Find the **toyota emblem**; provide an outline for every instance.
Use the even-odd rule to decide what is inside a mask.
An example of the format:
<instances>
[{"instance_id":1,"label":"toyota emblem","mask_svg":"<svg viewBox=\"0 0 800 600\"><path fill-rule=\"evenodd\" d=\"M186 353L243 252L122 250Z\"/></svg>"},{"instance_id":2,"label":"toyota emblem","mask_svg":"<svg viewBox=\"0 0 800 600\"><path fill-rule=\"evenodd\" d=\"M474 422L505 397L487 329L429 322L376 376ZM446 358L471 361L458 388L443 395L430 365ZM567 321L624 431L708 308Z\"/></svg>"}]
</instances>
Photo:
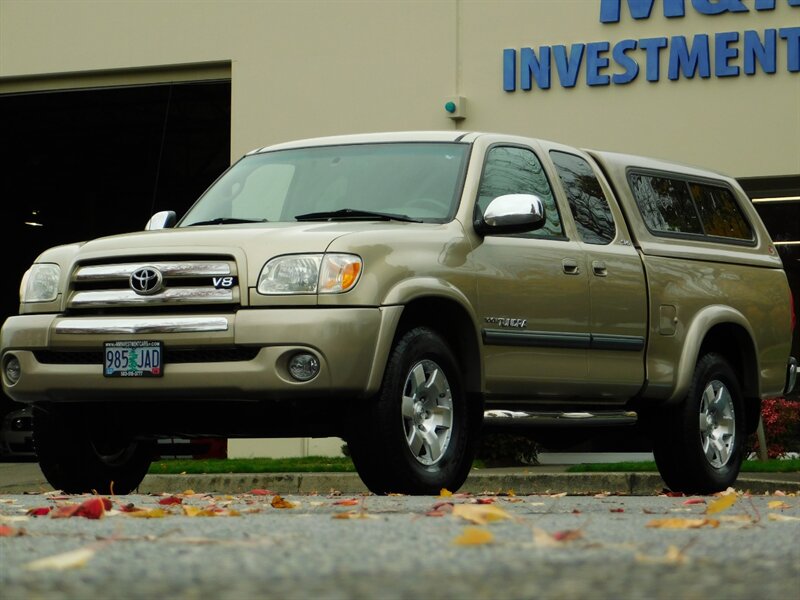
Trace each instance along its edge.
<instances>
[{"instance_id":1,"label":"toyota emblem","mask_svg":"<svg viewBox=\"0 0 800 600\"><path fill-rule=\"evenodd\" d=\"M136 294L143 295L151 295L157 293L163 289L163 277L161 272L157 269L153 267L148 266L136 269L131 275L129 281L130 287Z\"/></svg>"}]
</instances>

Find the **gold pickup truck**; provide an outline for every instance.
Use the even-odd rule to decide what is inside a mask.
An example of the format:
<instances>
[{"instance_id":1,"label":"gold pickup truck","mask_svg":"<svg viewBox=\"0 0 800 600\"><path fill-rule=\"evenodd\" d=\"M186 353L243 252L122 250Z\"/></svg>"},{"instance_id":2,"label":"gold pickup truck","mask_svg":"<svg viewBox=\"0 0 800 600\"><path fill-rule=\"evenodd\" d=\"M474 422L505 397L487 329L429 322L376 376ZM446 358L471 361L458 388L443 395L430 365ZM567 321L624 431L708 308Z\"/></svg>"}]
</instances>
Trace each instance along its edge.
<instances>
[{"instance_id":1,"label":"gold pickup truck","mask_svg":"<svg viewBox=\"0 0 800 600\"><path fill-rule=\"evenodd\" d=\"M56 247L41 254L22 280L20 313L2 325L2 387L12 399L33 405L35 445L42 470L54 487L70 492L135 490L149 467L154 440L164 436L286 437L339 435L347 440L359 475L373 492L431 493L460 487L467 475L486 414L512 414L529 426L568 432L570 427L646 424L663 479L674 491L709 492L726 488L738 476L746 435L757 427L761 399L786 393L794 386L798 362L789 355L794 316L786 275L764 226L736 181L712 172L641 157L582 150L542 140L484 133L408 132L305 140L254 150L227 170L177 223L173 212L156 214L142 232Z\"/></svg>"}]
</instances>

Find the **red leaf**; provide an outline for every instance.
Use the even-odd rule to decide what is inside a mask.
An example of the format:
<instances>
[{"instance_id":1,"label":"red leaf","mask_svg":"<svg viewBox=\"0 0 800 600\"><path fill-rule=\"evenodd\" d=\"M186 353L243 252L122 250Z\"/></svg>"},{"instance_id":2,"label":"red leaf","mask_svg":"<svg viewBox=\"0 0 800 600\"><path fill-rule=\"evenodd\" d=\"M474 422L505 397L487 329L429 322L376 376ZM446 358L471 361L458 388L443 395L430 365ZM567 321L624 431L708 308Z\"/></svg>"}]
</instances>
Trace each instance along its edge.
<instances>
[{"instance_id":1,"label":"red leaf","mask_svg":"<svg viewBox=\"0 0 800 600\"><path fill-rule=\"evenodd\" d=\"M495 498L477 498L476 501L477 504L484 504L482 505L488 504L492 504L495 502Z\"/></svg>"},{"instance_id":2,"label":"red leaf","mask_svg":"<svg viewBox=\"0 0 800 600\"><path fill-rule=\"evenodd\" d=\"M50 516L53 518L67 518L75 516L81 506L77 504L69 504L56 507L51 513Z\"/></svg>"},{"instance_id":3,"label":"red leaf","mask_svg":"<svg viewBox=\"0 0 800 600\"><path fill-rule=\"evenodd\" d=\"M160 499L157 504L164 505L175 505L182 504L182 499L178 497L174 496L171 496Z\"/></svg>"},{"instance_id":4,"label":"red leaf","mask_svg":"<svg viewBox=\"0 0 800 600\"><path fill-rule=\"evenodd\" d=\"M434 511L444 510L447 512L451 512L454 505L452 502L438 502L433 505L434 506L430 509Z\"/></svg>"},{"instance_id":5,"label":"red leaf","mask_svg":"<svg viewBox=\"0 0 800 600\"><path fill-rule=\"evenodd\" d=\"M571 514L581 514L581 511L577 509L573 509L571 512L573 513Z\"/></svg>"},{"instance_id":6,"label":"red leaf","mask_svg":"<svg viewBox=\"0 0 800 600\"><path fill-rule=\"evenodd\" d=\"M699 498L689 498L681 504L685 505L706 504L706 500Z\"/></svg>"},{"instance_id":7,"label":"red leaf","mask_svg":"<svg viewBox=\"0 0 800 600\"><path fill-rule=\"evenodd\" d=\"M557 541L564 542L568 541L572 541L583 538L583 532L579 530L565 530L563 531L559 531L552 534L552 538Z\"/></svg>"},{"instance_id":8,"label":"red leaf","mask_svg":"<svg viewBox=\"0 0 800 600\"><path fill-rule=\"evenodd\" d=\"M613 508L609 510L611 511L609 512L616 513L623 513L625 509L621 508Z\"/></svg>"},{"instance_id":9,"label":"red leaf","mask_svg":"<svg viewBox=\"0 0 800 600\"><path fill-rule=\"evenodd\" d=\"M274 492L271 491L266 489L253 489L249 492L252 496L253 495L261 496L274 495Z\"/></svg>"},{"instance_id":10,"label":"red leaf","mask_svg":"<svg viewBox=\"0 0 800 600\"><path fill-rule=\"evenodd\" d=\"M106 510L106 505L107 499L99 497L93 497L80 504L74 516L79 516L91 519L99 519L103 517Z\"/></svg>"},{"instance_id":11,"label":"red leaf","mask_svg":"<svg viewBox=\"0 0 800 600\"><path fill-rule=\"evenodd\" d=\"M48 515L51 511L51 507L40 507L38 508L34 508L27 510L26 514L30 516L44 516Z\"/></svg>"}]
</instances>

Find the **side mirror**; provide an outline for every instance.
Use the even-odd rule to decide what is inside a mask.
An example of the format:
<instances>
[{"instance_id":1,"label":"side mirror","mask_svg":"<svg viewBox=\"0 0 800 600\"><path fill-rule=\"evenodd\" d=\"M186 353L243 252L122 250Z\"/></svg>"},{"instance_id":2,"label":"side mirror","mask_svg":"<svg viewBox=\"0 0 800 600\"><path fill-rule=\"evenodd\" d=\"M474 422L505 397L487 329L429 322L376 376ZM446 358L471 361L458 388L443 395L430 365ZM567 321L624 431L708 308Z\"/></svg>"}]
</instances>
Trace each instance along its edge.
<instances>
[{"instance_id":1,"label":"side mirror","mask_svg":"<svg viewBox=\"0 0 800 600\"><path fill-rule=\"evenodd\" d=\"M158 230L173 227L177 221L176 214L174 211L160 211L152 216L148 221L145 227L145 231L152 230Z\"/></svg>"},{"instance_id":2,"label":"side mirror","mask_svg":"<svg viewBox=\"0 0 800 600\"><path fill-rule=\"evenodd\" d=\"M545 209L543 201L538 196L530 194L508 194L496 198L489 203L482 218L476 219L475 228L480 235L520 233L535 230L545 225Z\"/></svg>"}]
</instances>

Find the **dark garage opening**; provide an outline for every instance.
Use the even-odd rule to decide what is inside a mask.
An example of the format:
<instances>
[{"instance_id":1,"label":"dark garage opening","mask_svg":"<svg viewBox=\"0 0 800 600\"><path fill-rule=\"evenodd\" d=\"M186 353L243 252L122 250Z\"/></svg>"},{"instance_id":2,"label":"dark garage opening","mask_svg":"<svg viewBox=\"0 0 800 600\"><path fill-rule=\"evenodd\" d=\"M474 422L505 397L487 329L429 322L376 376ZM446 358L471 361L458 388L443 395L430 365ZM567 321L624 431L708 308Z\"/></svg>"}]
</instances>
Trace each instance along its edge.
<instances>
[{"instance_id":1,"label":"dark garage opening","mask_svg":"<svg viewBox=\"0 0 800 600\"><path fill-rule=\"evenodd\" d=\"M18 311L18 288L23 273L40 253L50 246L140 230L155 211L170 209L181 215L230 163L230 80L0 95L0 186L3 257L7 260L0 282L0 322Z\"/></svg>"}]
</instances>

